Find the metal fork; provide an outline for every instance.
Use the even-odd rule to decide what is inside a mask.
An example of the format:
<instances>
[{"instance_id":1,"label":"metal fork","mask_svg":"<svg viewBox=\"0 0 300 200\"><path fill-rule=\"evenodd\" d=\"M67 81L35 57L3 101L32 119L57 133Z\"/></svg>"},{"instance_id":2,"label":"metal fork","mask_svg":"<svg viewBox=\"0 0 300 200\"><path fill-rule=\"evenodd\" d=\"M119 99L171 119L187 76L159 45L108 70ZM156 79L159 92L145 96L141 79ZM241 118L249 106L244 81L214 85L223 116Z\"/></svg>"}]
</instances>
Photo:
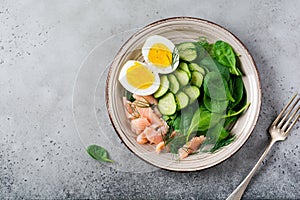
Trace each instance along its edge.
<instances>
[{"instance_id":1,"label":"metal fork","mask_svg":"<svg viewBox=\"0 0 300 200\"><path fill-rule=\"evenodd\" d=\"M300 108L300 104L296 109L296 107L300 99L299 97L295 102L294 100L297 96L297 94L295 94L288 103L283 109L274 121L269 128L269 132L271 136L271 140L269 144L264 152L258 161L250 172L247 176L240 184L230 195L227 199L228 200L240 200L243 194L254 174L259 167L261 163L265 158L268 153L275 142L280 141L282 141L286 139L293 126L294 126L300 117L300 113L295 119L295 117L298 112ZM292 114L290 113L294 110Z\"/></svg>"}]
</instances>

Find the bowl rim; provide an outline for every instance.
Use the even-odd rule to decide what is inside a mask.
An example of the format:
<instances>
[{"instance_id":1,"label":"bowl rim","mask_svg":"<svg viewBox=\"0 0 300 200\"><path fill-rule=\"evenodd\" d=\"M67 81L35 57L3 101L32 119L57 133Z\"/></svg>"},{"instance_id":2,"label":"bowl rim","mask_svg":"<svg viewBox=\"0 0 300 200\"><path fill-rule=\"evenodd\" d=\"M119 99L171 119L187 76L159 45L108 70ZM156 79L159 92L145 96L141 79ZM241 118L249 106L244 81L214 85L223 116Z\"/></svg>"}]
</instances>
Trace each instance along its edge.
<instances>
[{"instance_id":1,"label":"bowl rim","mask_svg":"<svg viewBox=\"0 0 300 200\"><path fill-rule=\"evenodd\" d=\"M204 170L218 165L222 163L231 157L239 151L243 147L250 137L253 132L258 120L261 108L261 104L262 90L261 86L260 75L256 64L250 52L244 43L234 34L230 31L218 24L214 22L204 19L195 17L185 16L179 16L173 17L165 18L155 21L141 28L126 40L123 44L119 49L114 58L109 66L109 69L106 81L105 92L106 105L110 120L114 129L118 136L126 147L135 155L139 158L153 166L161 169L169 171L184 172L188 172ZM252 62L254 67L253 69L258 81L257 83L258 87L258 109L254 116L254 120L248 135L245 138L244 142L239 147L229 154L221 159L218 163L208 165L204 167L199 168L185 169L178 169L166 167L157 166L157 165L147 160L138 154L133 151L124 141L119 133L114 120L113 117L111 108L109 104L110 99L109 94L109 82L112 71L112 65L116 60L119 54L130 40L145 30L157 25L171 21L175 21L192 21L206 23L217 27L223 31L226 32L240 43L245 50Z\"/></svg>"}]
</instances>

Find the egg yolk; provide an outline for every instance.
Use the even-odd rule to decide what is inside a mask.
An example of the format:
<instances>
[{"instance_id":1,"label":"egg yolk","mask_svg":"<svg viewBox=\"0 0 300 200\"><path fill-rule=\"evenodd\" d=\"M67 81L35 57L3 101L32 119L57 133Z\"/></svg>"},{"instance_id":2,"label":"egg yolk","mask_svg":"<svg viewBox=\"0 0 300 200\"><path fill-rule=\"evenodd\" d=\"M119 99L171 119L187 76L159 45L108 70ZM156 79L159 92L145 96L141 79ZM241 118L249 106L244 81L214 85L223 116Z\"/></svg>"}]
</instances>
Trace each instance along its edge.
<instances>
[{"instance_id":1,"label":"egg yolk","mask_svg":"<svg viewBox=\"0 0 300 200\"><path fill-rule=\"evenodd\" d=\"M126 77L129 84L136 88L141 89L146 89L153 85L154 79L155 79L153 74L148 68L137 62L135 62L134 65L128 68L126 73Z\"/></svg>"},{"instance_id":2,"label":"egg yolk","mask_svg":"<svg viewBox=\"0 0 300 200\"><path fill-rule=\"evenodd\" d=\"M156 66L161 68L165 68L171 65L172 61L172 53L169 49L168 47L161 43L156 43L150 48L148 56L149 61Z\"/></svg>"}]
</instances>

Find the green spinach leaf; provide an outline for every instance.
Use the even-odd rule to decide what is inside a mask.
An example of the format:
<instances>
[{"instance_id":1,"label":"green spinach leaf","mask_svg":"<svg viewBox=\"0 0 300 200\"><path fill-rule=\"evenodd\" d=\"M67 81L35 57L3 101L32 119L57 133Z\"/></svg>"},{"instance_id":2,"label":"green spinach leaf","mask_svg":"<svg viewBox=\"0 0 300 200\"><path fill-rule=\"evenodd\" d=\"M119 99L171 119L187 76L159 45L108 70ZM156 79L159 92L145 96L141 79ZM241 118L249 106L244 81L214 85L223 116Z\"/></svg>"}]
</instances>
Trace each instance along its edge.
<instances>
[{"instance_id":1,"label":"green spinach leaf","mask_svg":"<svg viewBox=\"0 0 300 200\"><path fill-rule=\"evenodd\" d=\"M228 137L229 133L230 132L223 127L223 123L218 123L217 125L212 128L209 129L206 134L206 139L201 148L201 151L210 151L215 145L216 144L220 141ZM224 120L221 121L224 122Z\"/></svg>"},{"instance_id":2,"label":"green spinach leaf","mask_svg":"<svg viewBox=\"0 0 300 200\"><path fill-rule=\"evenodd\" d=\"M107 150L100 146L96 145L92 145L88 146L86 150L87 150L88 154L93 158L98 161L105 162L113 162L113 160L109 159Z\"/></svg>"},{"instance_id":3,"label":"green spinach leaf","mask_svg":"<svg viewBox=\"0 0 300 200\"><path fill-rule=\"evenodd\" d=\"M220 100L229 100L233 102L235 101L231 94L231 93L229 90L228 85L226 81L222 76L220 73L214 72L210 72L206 74L203 85L205 94L211 98L211 99Z\"/></svg>"},{"instance_id":4,"label":"green spinach leaf","mask_svg":"<svg viewBox=\"0 0 300 200\"><path fill-rule=\"evenodd\" d=\"M210 112L217 113L222 113L226 112L227 107L228 105L228 101L226 100L220 100L222 101L214 100L212 99L205 94L204 93L203 101L205 106Z\"/></svg>"},{"instance_id":5,"label":"green spinach leaf","mask_svg":"<svg viewBox=\"0 0 300 200\"><path fill-rule=\"evenodd\" d=\"M231 128L230 127L236 120L237 122L237 120L239 116L236 115L231 117L227 117L225 118L224 127L226 127L227 129L227 127Z\"/></svg>"},{"instance_id":6,"label":"green spinach leaf","mask_svg":"<svg viewBox=\"0 0 300 200\"><path fill-rule=\"evenodd\" d=\"M199 62L199 65L204 67L210 71L218 71L218 68L213 58L209 56L205 57Z\"/></svg>"},{"instance_id":7,"label":"green spinach leaf","mask_svg":"<svg viewBox=\"0 0 300 200\"><path fill-rule=\"evenodd\" d=\"M198 130L199 123L200 119L200 109L197 109L195 113L193 115L189 128L187 132L186 142L188 142L190 138L191 133L192 133Z\"/></svg>"},{"instance_id":8,"label":"green spinach leaf","mask_svg":"<svg viewBox=\"0 0 300 200\"><path fill-rule=\"evenodd\" d=\"M242 113L243 112L249 107L250 103L247 103L246 105L239 110L238 111L230 110L228 112L226 116L227 117L231 117L236 116Z\"/></svg>"},{"instance_id":9,"label":"green spinach leaf","mask_svg":"<svg viewBox=\"0 0 300 200\"><path fill-rule=\"evenodd\" d=\"M232 78L232 84L231 88L232 86L232 92L231 90L232 95L235 100L235 102L231 102L229 106L232 109L240 103L244 95L244 86L242 78L243 77L237 76L233 77Z\"/></svg>"},{"instance_id":10,"label":"green spinach leaf","mask_svg":"<svg viewBox=\"0 0 300 200\"><path fill-rule=\"evenodd\" d=\"M210 152L213 153L218 150L222 147L226 146L231 143L231 142L235 140L236 136L234 135L228 135L228 137L222 140L217 141L217 143L213 146L214 147L210 149Z\"/></svg>"},{"instance_id":11,"label":"green spinach leaf","mask_svg":"<svg viewBox=\"0 0 300 200\"><path fill-rule=\"evenodd\" d=\"M238 68L236 66L236 56L231 46L227 43L223 41L216 41L213 47L213 53L217 61L221 64L225 66L229 67L229 72L238 76L241 76L242 74Z\"/></svg>"},{"instance_id":12,"label":"green spinach leaf","mask_svg":"<svg viewBox=\"0 0 300 200\"><path fill-rule=\"evenodd\" d=\"M197 131L204 131L208 130L208 129L213 127L220 122L221 116L221 114L217 113L212 113L208 110L203 105L199 107L200 113L200 117Z\"/></svg>"},{"instance_id":13,"label":"green spinach leaf","mask_svg":"<svg viewBox=\"0 0 300 200\"><path fill-rule=\"evenodd\" d=\"M213 56L212 53L213 55L212 47L213 49L213 44L211 44L207 41L206 37L199 37L197 44L198 45L202 47L203 49L204 47L204 49L208 55Z\"/></svg>"}]
</instances>

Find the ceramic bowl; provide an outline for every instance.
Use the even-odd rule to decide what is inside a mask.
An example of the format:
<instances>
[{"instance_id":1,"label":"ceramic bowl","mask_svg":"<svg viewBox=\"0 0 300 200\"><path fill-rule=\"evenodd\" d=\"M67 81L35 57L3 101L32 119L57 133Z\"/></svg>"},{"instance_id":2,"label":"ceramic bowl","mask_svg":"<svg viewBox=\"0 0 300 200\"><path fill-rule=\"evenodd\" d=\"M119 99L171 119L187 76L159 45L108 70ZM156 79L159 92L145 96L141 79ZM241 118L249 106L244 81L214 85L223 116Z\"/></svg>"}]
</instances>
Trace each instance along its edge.
<instances>
[{"instance_id":1,"label":"ceramic bowl","mask_svg":"<svg viewBox=\"0 0 300 200\"><path fill-rule=\"evenodd\" d=\"M131 151L142 159L151 164L160 168L176 171L192 171L201 170L215 165L225 160L238 151L250 136L256 124L259 114L261 103L261 90L259 77L254 60L247 49L237 37L224 28L214 23L202 19L186 17L176 17L157 21L144 27L129 38L121 48L115 57L110 67L107 79L106 92L106 99L107 107L111 121L114 127L116 132L124 143ZM244 74L243 79L247 94L247 99L251 104L247 111L238 119L231 131L232 133L236 135L236 139L229 145L214 153L198 153L180 161L175 160L171 153L165 153L157 154L155 151L155 146L147 144L142 146L136 142L136 136L130 128L130 124L125 115L122 98L125 94L125 90L118 81L118 77L122 66L129 59L143 61L141 52L141 48L147 38L152 35L160 35L169 39L176 44L186 41L196 41L199 36L204 36L211 44L217 40L223 40L230 44L236 52L240 53L240 60Z\"/></svg>"}]
</instances>

